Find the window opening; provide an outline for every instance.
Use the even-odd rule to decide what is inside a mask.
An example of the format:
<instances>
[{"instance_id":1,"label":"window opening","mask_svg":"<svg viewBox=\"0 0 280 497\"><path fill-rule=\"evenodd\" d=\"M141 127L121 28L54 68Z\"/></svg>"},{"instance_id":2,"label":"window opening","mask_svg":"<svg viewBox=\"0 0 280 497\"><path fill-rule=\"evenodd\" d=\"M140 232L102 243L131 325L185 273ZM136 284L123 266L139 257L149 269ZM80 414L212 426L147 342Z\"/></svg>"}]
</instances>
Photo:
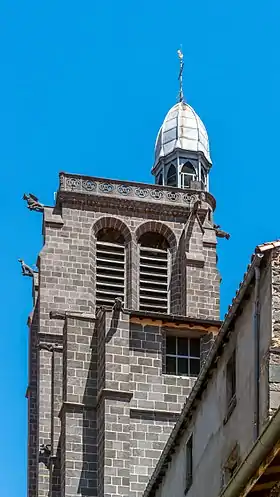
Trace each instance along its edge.
<instances>
[{"instance_id":1,"label":"window opening","mask_svg":"<svg viewBox=\"0 0 280 497\"><path fill-rule=\"evenodd\" d=\"M181 187L184 188L190 188L191 184L191 181L195 181L196 179L196 172L194 167L190 162L186 162L183 166L181 170Z\"/></svg>"},{"instance_id":2,"label":"window opening","mask_svg":"<svg viewBox=\"0 0 280 497\"><path fill-rule=\"evenodd\" d=\"M140 250L140 262L139 273L140 271L139 285L140 310L147 310L156 312L167 313L168 309L168 248L169 246L167 240L161 235L157 233L149 232L142 235L139 240Z\"/></svg>"},{"instance_id":3,"label":"window opening","mask_svg":"<svg viewBox=\"0 0 280 497\"><path fill-rule=\"evenodd\" d=\"M171 164L168 170L167 177L167 184L168 186L172 186L176 187L177 185L177 172L175 166L172 164Z\"/></svg>"},{"instance_id":4,"label":"window opening","mask_svg":"<svg viewBox=\"0 0 280 497\"><path fill-rule=\"evenodd\" d=\"M125 298L125 241L123 235L118 231L111 228L106 228L101 230L97 233L96 250L96 304L99 306L113 306L116 297L121 298L123 302Z\"/></svg>"},{"instance_id":5,"label":"window opening","mask_svg":"<svg viewBox=\"0 0 280 497\"><path fill-rule=\"evenodd\" d=\"M188 376L197 377L200 371L200 339L198 338L167 336L166 339L166 373L181 376Z\"/></svg>"}]
</instances>

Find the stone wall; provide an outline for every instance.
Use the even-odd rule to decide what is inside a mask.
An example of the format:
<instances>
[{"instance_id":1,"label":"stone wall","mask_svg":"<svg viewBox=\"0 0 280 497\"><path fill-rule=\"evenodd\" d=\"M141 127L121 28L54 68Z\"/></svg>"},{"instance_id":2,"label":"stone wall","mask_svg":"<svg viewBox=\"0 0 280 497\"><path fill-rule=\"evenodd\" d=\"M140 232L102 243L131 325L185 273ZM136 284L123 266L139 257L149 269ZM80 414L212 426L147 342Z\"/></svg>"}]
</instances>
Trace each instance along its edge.
<instances>
[{"instance_id":1,"label":"stone wall","mask_svg":"<svg viewBox=\"0 0 280 497\"><path fill-rule=\"evenodd\" d=\"M98 328L90 319L83 321L79 313L95 314L95 237L99 228L110 227L121 230L126 240L127 268L127 300L124 307L138 309L138 237L146 231L156 231L166 237L169 243L172 263L170 290L171 299L170 312L215 320L219 319L219 275L215 264L216 238L212 224L207 221L203 229L196 220L194 230L188 232L188 242L191 248L187 271L184 227L191 210L189 199L176 206L177 192L170 194L164 204L152 206L150 201L107 198L100 194L90 201L84 195L65 192L58 195L58 204L55 209L45 207L43 224L44 246L39 255L39 279L38 302L31 326L29 398L29 497L47 497L50 490L53 497L59 497L61 487L65 495L101 495L111 476L115 478L113 486L120 486L123 495L133 483L133 495L140 495L149 475L138 473L135 468L146 467L145 473L150 474L158 456L192 383L189 379L163 377L161 365L164 343L160 344L160 331L155 326L152 332L137 327L149 349L139 348L133 344L135 329L130 332L130 338L121 336L129 333L128 321L114 332L111 314L98 321ZM130 456L131 478L129 485L125 479L120 482L119 478L127 478L128 462L112 476L101 461L112 459L108 455L113 441L107 438L106 416L118 416L111 411L117 402L127 420L126 430L131 434ZM138 420L146 417L147 434L152 435L146 442L150 455L143 456L145 463L132 450L141 450ZM37 463L40 444L53 445L54 467L53 475L43 462ZM209 194L198 214L206 220L207 209L213 209L213 198ZM96 439L90 444L84 444L87 437ZM121 399L116 399L116 390L124 394ZM149 393L140 389L146 384L150 387ZM107 332L112 338L104 343L104 336ZM52 347L58 348L54 359ZM119 345L120 340L125 340L127 345ZM83 457L80 449L85 445Z\"/></svg>"},{"instance_id":2,"label":"stone wall","mask_svg":"<svg viewBox=\"0 0 280 497\"><path fill-rule=\"evenodd\" d=\"M28 400L28 470L27 481L28 497L34 497L37 495L38 455L39 444L38 437L38 384L37 380L38 374L38 349L37 345L38 339L39 320L38 299L38 283L35 275L33 289L33 298L34 308L32 314L29 318L28 322L29 328L29 359L28 386L26 396Z\"/></svg>"}]
</instances>

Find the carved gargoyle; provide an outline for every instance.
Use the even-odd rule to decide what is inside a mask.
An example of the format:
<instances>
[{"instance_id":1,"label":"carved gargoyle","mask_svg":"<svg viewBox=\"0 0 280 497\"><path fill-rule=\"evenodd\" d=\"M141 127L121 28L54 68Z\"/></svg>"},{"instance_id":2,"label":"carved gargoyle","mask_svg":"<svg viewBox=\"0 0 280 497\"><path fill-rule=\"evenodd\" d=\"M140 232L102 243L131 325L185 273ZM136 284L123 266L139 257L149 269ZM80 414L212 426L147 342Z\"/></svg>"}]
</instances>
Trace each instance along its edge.
<instances>
[{"instance_id":1,"label":"carved gargoyle","mask_svg":"<svg viewBox=\"0 0 280 497\"><path fill-rule=\"evenodd\" d=\"M119 312L123 309L124 305L124 304L121 298L117 297L116 299L115 297L115 302L113 306L113 310L115 311L119 311Z\"/></svg>"},{"instance_id":2,"label":"carved gargoyle","mask_svg":"<svg viewBox=\"0 0 280 497\"><path fill-rule=\"evenodd\" d=\"M20 262L22 270L22 275L25 276L33 277L34 275L37 271L33 269L24 262L24 260L20 259L17 260Z\"/></svg>"},{"instance_id":3,"label":"carved gargoyle","mask_svg":"<svg viewBox=\"0 0 280 497\"><path fill-rule=\"evenodd\" d=\"M29 210L33 210L37 212L43 212L44 206L42 203L40 203L38 198L34 195L30 193L28 194L24 193L23 198L26 202L27 200L27 206Z\"/></svg>"},{"instance_id":4,"label":"carved gargoyle","mask_svg":"<svg viewBox=\"0 0 280 497\"><path fill-rule=\"evenodd\" d=\"M42 444L41 446L40 444L39 457L39 463L42 462L48 469L50 465L51 448L51 445L49 444Z\"/></svg>"},{"instance_id":5,"label":"carved gargoyle","mask_svg":"<svg viewBox=\"0 0 280 497\"><path fill-rule=\"evenodd\" d=\"M213 226L215 230L216 234L217 237L220 238L226 238L228 241L230 238L230 234L220 229L220 225L213 224L215 225Z\"/></svg>"}]
</instances>

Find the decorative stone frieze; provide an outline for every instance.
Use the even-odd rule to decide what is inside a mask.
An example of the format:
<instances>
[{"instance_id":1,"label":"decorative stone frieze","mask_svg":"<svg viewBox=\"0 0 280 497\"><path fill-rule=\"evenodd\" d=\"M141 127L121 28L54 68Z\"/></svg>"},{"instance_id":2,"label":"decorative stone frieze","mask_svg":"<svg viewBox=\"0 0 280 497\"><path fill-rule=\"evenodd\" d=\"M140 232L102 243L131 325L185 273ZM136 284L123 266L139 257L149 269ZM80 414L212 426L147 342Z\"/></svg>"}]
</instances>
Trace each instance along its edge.
<instances>
[{"instance_id":1,"label":"decorative stone frieze","mask_svg":"<svg viewBox=\"0 0 280 497\"><path fill-rule=\"evenodd\" d=\"M100 178L92 178L64 173L60 173L60 182L59 193L64 192L74 192L76 193L100 196L102 194L114 197L155 202L160 203L167 203L191 207L198 201L208 204L215 210L215 201L212 195L207 192L194 190L186 190L170 187L138 183L120 182L113 180L107 180Z\"/></svg>"}]
</instances>

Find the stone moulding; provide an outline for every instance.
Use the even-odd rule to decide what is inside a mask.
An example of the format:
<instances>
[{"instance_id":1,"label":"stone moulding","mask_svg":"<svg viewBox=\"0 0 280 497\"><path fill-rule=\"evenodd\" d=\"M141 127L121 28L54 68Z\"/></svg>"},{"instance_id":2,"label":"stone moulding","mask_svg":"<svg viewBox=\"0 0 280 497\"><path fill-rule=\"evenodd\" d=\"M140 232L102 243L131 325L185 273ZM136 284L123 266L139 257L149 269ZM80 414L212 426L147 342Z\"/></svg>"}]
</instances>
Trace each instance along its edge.
<instances>
[{"instance_id":1,"label":"stone moulding","mask_svg":"<svg viewBox=\"0 0 280 497\"><path fill-rule=\"evenodd\" d=\"M134 408L134 407L130 409L130 414L131 418L145 418L149 417L160 418L164 418L167 420L176 420L179 418L180 412L178 411L174 411L160 410L152 409Z\"/></svg>"},{"instance_id":2,"label":"stone moulding","mask_svg":"<svg viewBox=\"0 0 280 497\"><path fill-rule=\"evenodd\" d=\"M104 395L101 391L99 396L95 402L90 403L84 403L65 401L62 402L58 415L60 419L64 411L75 411L77 412L87 410L97 410L100 401L103 396L108 399L115 400L130 402L133 394L127 395L122 395L130 392L114 391L108 391L107 389ZM175 421L179 418L180 412L178 411L154 410L152 409L134 408L129 408L131 418L165 418L165 420L173 420Z\"/></svg>"},{"instance_id":3,"label":"stone moulding","mask_svg":"<svg viewBox=\"0 0 280 497\"><path fill-rule=\"evenodd\" d=\"M130 402L133 396L133 392L129 391L126 391L109 389L105 387L106 388L101 388L97 394L97 398L96 403L98 406L101 400L101 399L105 398L113 400L126 402Z\"/></svg>"},{"instance_id":4,"label":"stone moulding","mask_svg":"<svg viewBox=\"0 0 280 497\"><path fill-rule=\"evenodd\" d=\"M55 311L50 311L49 315L51 320L52 319L65 320L68 318L72 319L76 319L90 321L96 321L96 318L94 314L86 312L74 311L69 311L57 310Z\"/></svg>"},{"instance_id":5,"label":"stone moulding","mask_svg":"<svg viewBox=\"0 0 280 497\"><path fill-rule=\"evenodd\" d=\"M60 173L60 183L58 197L63 192L69 192L94 196L98 196L105 195L111 197L123 198L144 201L149 201L155 203L165 203L192 207L197 200L209 204L215 210L215 200L213 196L207 192L194 190L184 190L177 188L139 183L133 183L125 181L121 182L116 180L108 180L101 178L95 178L64 173Z\"/></svg>"},{"instance_id":6,"label":"stone moulding","mask_svg":"<svg viewBox=\"0 0 280 497\"><path fill-rule=\"evenodd\" d=\"M58 414L58 417L61 418L64 412L71 411L80 412L78 411L91 410L96 410L97 406L97 404L96 403L88 404L75 402L63 401L61 405L61 407Z\"/></svg>"}]
</instances>

